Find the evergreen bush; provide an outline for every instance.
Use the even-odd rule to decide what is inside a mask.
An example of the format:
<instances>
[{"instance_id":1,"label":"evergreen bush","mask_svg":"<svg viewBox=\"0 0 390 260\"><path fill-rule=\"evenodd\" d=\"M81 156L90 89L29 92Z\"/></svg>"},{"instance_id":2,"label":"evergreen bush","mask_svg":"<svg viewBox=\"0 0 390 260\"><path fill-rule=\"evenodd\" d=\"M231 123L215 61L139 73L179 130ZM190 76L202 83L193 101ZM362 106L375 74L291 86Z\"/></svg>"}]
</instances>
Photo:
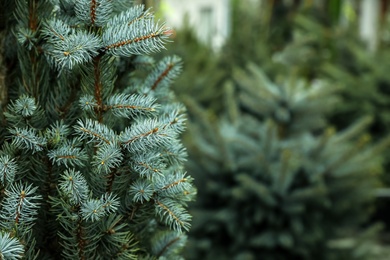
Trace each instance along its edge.
<instances>
[{"instance_id":1,"label":"evergreen bush","mask_svg":"<svg viewBox=\"0 0 390 260\"><path fill-rule=\"evenodd\" d=\"M129 1L18 0L14 1L2 1L1 20L5 22L2 28L2 67L6 67L1 88L6 90L7 97L2 96L3 113L0 158L0 259L180 259L180 252L186 241L186 232L190 227L191 216L187 211L187 203L193 199L196 191L192 184L192 178L184 172L183 164L186 159L186 151L180 140L180 134L184 129L185 109L168 87L181 71L181 59L175 56L164 57L156 63L148 54L160 51L169 39L169 29L163 23L155 22L153 13Z\"/></svg>"},{"instance_id":2,"label":"evergreen bush","mask_svg":"<svg viewBox=\"0 0 390 260\"><path fill-rule=\"evenodd\" d=\"M225 85L226 95L225 113L217 119L206 112L191 98L186 101L192 118L188 148L190 152L189 171L199 173L196 181L201 195L192 209L194 221L190 234L189 259L386 259L386 252L377 242L375 237L379 226L363 227L371 213L376 188L380 187L381 157L384 147L389 146L390 138L373 145L368 135L364 133L372 118L364 118L339 133L327 124L326 115L338 100L336 93L337 89L320 81L308 81L288 77L275 82L270 81L258 67L252 64L247 72L236 70L235 79L240 88L236 90L230 82Z\"/></svg>"},{"instance_id":3,"label":"evergreen bush","mask_svg":"<svg viewBox=\"0 0 390 260\"><path fill-rule=\"evenodd\" d=\"M231 34L224 47L215 55L205 55L205 47L195 43L187 31L179 31L171 50L178 50L185 61L186 69L177 82L177 88L186 87L182 92L180 98L188 94L195 99L212 114L216 113L218 118L225 111L222 85L232 79L234 67L244 67L248 59L259 65L269 78L274 79L281 74L298 76L310 80L321 78L339 87L339 95L342 100L327 115L329 122L339 130L345 129L361 117L370 116L374 120L366 130L376 142L388 134L390 125L390 115L387 108L390 101L388 90L390 79L387 71L389 56L386 23L381 30L381 44L376 53L368 52L366 46L359 38L356 21L350 20L348 26L341 26L340 20L335 18L338 11L331 6L341 5L341 1L331 1L322 4L323 8L318 8L313 4L301 2L295 5L290 1L290 6L285 2L260 1L262 3L250 1L232 1L232 29ZM379 220L387 224L386 230L389 230L389 209L388 190L383 191L376 201L376 212L373 220ZM387 173L390 166L390 158L387 150L384 161L385 174L381 175L385 188L389 187L390 177ZM191 137L185 138L191 143Z\"/></svg>"},{"instance_id":4,"label":"evergreen bush","mask_svg":"<svg viewBox=\"0 0 390 260\"><path fill-rule=\"evenodd\" d=\"M340 96L342 100L328 116L330 122L339 129L344 129L357 119L363 116L370 116L374 119L367 131L374 140L380 140L388 134L390 129L390 114L387 108L390 103L390 94L388 90L390 83L390 78L386 68L390 66L388 44L385 37L386 33L385 26L381 31L381 44L375 52L368 51L365 43L361 41L354 23L347 28L338 26L331 26L326 24L313 15L300 15L295 16L294 23L294 40L275 56L277 61L292 69L295 73L309 78L318 77L325 79L340 87ZM385 186L384 190L378 195L376 203L377 208L373 219L383 221L386 225L386 233L390 229L389 215L390 217L388 194L388 188L390 184L390 157L387 149L385 154L384 165L386 174L381 176Z\"/></svg>"}]
</instances>

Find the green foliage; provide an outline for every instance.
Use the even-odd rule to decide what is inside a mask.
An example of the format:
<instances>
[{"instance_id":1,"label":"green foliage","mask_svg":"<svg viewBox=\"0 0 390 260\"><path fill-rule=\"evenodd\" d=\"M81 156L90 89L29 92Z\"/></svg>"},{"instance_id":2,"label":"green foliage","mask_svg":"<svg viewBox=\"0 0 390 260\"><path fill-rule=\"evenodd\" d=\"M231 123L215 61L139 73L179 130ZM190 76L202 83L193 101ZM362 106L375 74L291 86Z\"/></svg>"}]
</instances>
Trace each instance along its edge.
<instances>
[{"instance_id":1,"label":"green foliage","mask_svg":"<svg viewBox=\"0 0 390 260\"><path fill-rule=\"evenodd\" d=\"M180 140L186 119L184 106L175 100L175 96L168 87L181 71L181 59L176 56L165 57L156 63L146 55L162 50L169 36L168 27L155 21L152 13L141 5L134 5L128 1L70 1L15 1L14 11L7 9L1 17L7 21L6 33L11 40L3 44L9 63L17 73L8 73L7 82L8 105L3 113L0 158L0 259L11 259L158 259L180 259L180 252L186 241L186 233L190 228L191 216L187 211L187 203L193 200L196 191L192 184L192 179L183 168L187 154ZM15 15L16 23L9 22Z\"/></svg>"},{"instance_id":2,"label":"green foliage","mask_svg":"<svg viewBox=\"0 0 390 260\"><path fill-rule=\"evenodd\" d=\"M228 246L222 242L230 225L237 220L226 217L245 208L237 206L223 212L222 200L227 205L236 198L229 197L228 192L239 180L226 177L237 173L234 169L229 171L237 161L250 156L245 154L249 148L243 148L241 152L230 153L231 147L252 147L251 143L259 144L259 140L243 141L225 137L221 132L226 132L231 122L221 127L219 118L226 117L239 118L244 114L251 115L263 123L270 119L277 122L276 133L283 134L289 133L289 138L303 131L311 131L317 135L324 134L322 129L328 125L327 121L340 131L350 128L353 123L362 118L369 118L372 122L364 128L373 140L378 141L388 134L388 74L388 51L387 26L383 26L384 32L380 34L383 48L379 48L377 53L369 53L357 34L357 26L350 20L349 26L340 26L340 19L336 18L343 10L339 9L343 1L329 1L325 3L317 3L324 8L318 8L308 1L233 1L231 35L226 44L217 54L198 43L189 28L177 31L176 40L169 49L178 51L185 61L185 70L176 87L182 99L192 105L192 98L208 111L192 106L190 134L186 135L185 142L189 150L193 174L197 174L196 180L201 193L198 202L198 211L194 212L196 239L190 239L192 251L187 256L196 255L197 260L205 256L198 252L211 252L214 244ZM351 240L347 238L328 245L335 249L335 245L359 248L353 252L346 250L332 250L327 257L350 259L357 258L360 250L364 251L370 247L374 250L377 246L366 240L379 230L370 230L359 237L353 232L348 234L356 238ZM254 88L253 80L240 73L240 86L231 78L236 67L244 67L250 61L255 61L272 81L262 87ZM305 79L309 82L323 79L328 82L327 86L304 94L302 90L310 89L312 85L306 86L297 82L285 83L286 91L280 91L275 87L278 75L289 75ZM376 208L377 219L388 222L388 199L377 198L375 202L380 200L381 209ZM333 92L337 87L339 102L335 102L334 94L329 98L313 98L298 100L301 95L328 95L327 91ZM236 96L240 93L242 102L238 104L225 96L223 85L229 86L228 96ZM245 132L244 126L248 128L262 129L260 123L255 125L240 123L241 127L238 132ZM359 212L366 219L373 208L379 204L367 204L367 212ZM207 212L220 202L221 213ZM229 230L231 237L238 237L239 228ZM345 211L343 218L356 218L355 214ZM225 219L214 224L207 220L218 217ZM384 158L384 172L388 172L388 159ZM248 138L255 139L255 133L247 133ZM378 177L386 181L387 173ZM259 159L253 154L253 164ZM355 139L346 141L353 146ZM355 163L360 166L366 162L360 161ZM331 145L332 149L338 150L337 145ZM258 84L264 81L264 77L260 77ZM201 133L207 136L194 138ZM265 74L254 70L253 74ZM242 183L254 183L247 180ZM335 216L333 221L339 223ZM202 210L206 204L208 209ZM186 89L179 88L186 85ZM232 254L225 258L232 258Z\"/></svg>"},{"instance_id":3,"label":"green foliage","mask_svg":"<svg viewBox=\"0 0 390 260\"><path fill-rule=\"evenodd\" d=\"M230 82L225 85L225 98L227 102L225 113L218 119L211 117L191 99L186 100L195 120L191 123L189 143L190 155L189 171L199 173L197 178L200 195L193 209L194 221L188 249L188 259L361 259L386 259L386 253L375 242L376 227L368 228L364 233L363 225L368 219L376 188L380 187L379 174L381 170L381 153L389 144L390 138L376 144L370 144L370 138L364 133L372 118L364 118L343 131L337 132L326 124L326 114L337 100L335 93L338 89L319 81L309 82L295 78L285 77L276 82L270 81L256 65L250 65L247 72L236 70L235 79L240 88L236 90Z\"/></svg>"},{"instance_id":4,"label":"green foliage","mask_svg":"<svg viewBox=\"0 0 390 260\"><path fill-rule=\"evenodd\" d=\"M220 109L222 92L218 87L225 79L227 72L221 66L219 56L215 53L207 46L203 44L198 40L193 32L193 29L189 26L187 21L184 21L184 26L177 31L175 35L174 41L167 44L168 48L161 53L157 53L156 57L162 54L176 54L183 58L184 69L181 75L173 82L172 87L179 98L187 96L195 97L200 102L207 105L216 110Z\"/></svg>"},{"instance_id":5,"label":"green foliage","mask_svg":"<svg viewBox=\"0 0 390 260\"><path fill-rule=\"evenodd\" d=\"M323 79L338 88L338 96L342 102L323 105L332 109L323 120L327 119L338 130L346 129L353 123L363 117L372 117L372 122L366 129L367 133L376 141L380 140L388 134L390 116L388 112L389 95L388 90L389 81L388 25L388 21L381 26L379 47L376 53L368 52L365 44L361 41L356 23L350 18L348 26L340 23L339 14L344 15L340 5L347 4L342 1L329 1L317 4L306 1L241 1L232 1L232 27L231 34L225 46L217 53L210 53L206 46L197 43L190 31L178 31L171 50L177 50L184 59L186 66L183 76L179 78L180 83L176 87L184 100L189 95L212 114L216 111L217 117L221 117L225 110L231 109L231 104L225 100L222 87L228 80L234 83L234 90L238 88L232 78L234 67L243 67L249 61L256 62L273 81L280 75L294 75L309 80ZM389 225L389 210L388 195L377 197L375 204L376 208L374 219L385 223L387 232ZM255 100L249 105L242 105L245 109L259 111L264 103L270 102L268 96L259 96L260 100ZM385 174L380 176L386 188L389 184L389 154L386 150L384 162ZM275 117L286 112L283 107L271 112L267 112L267 116ZM197 153L198 149L190 145L193 137L189 136L185 139L191 153ZM207 148L212 139L203 144ZM209 168L219 168L210 163ZM208 127L207 132L216 130ZM312 119L319 119L314 113ZM178 88L186 86L185 91ZM193 118L199 119L194 112ZM217 120L212 116L211 121ZM249 104L250 100L244 102Z\"/></svg>"},{"instance_id":6,"label":"green foliage","mask_svg":"<svg viewBox=\"0 0 390 260\"><path fill-rule=\"evenodd\" d=\"M386 88L389 81L387 70L389 53L386 47L386 41L382 41L383 48L379 48L376 53L368 52L366 46L360 39L354 23L349 27L333 26L329 25L318 17L319 10L312 9L297 14L294 19L293 40L275 55L275 60L293 70L295 74L308 78L324 78L339 86L342 100L336 107L335 112L331 114L330 119L338 128L345 128L358 118L367 114L375 118L370 130L371 135L376 138L382 138L388 131L389 124L387 111L384 109L389 100Z\"/></svg>"},{"instance_id":7,"label":"green foliage","mask_svg":"<svg viewBox=\"0 0 390 260\"><path fill-rule=\"evenodd\" d=\"M380 31L380 47L374 52L369 52L366 45L361 41L357 31L356 24L351 23L350 27L330 26L317 17L318 12L306 12L295 17L294 26L293 41L275 56L277 61L292 69L295 74L310 78L324 78L340 87L340 96L342 100L329 115L329 121L339 129L344 129L360 117L369 116L373 118L373 122L367 130L374 140L380 140L390 132L390 115L387 108L390 101L388 89L390 82L389 73L387 72L389 56L387 33L387 22L384 22ZM375 218L385 223L387 233L389 229L389 205L387 197L378 197ZM390 166L390 158L386 150L384 163L385 173L389 172ZM390 185L390 174L385 174L381 176L386 188Z\"/></svg>"},{"instance_id":8,"label":"green foliage","mask_svg":"<svg viewBox=\"0 0 390 260\"><path fill-rule=\"evenodd\" d=\"M22 244L16 239L15 238L11 238L9 234L7 233L1 233L0 236L0 250L1 254L0 255L3 259L21 259L24 251Z\"/></svg>"},{"instance_id":9,"label":"green foliage","mask_svg":"<svg viewBox=\"0 0 390 260\"><path fill-rule=\"evenodd\" d=\"M276 75L282 65L273 61L275 53L279 52L291 39L292 21L297 8L293 8L282 2L264 1L233 0L231 10L231 33L223 47L219 50L214 51L198 40L193 32L194 28L190 27L186 20L181 28L175 33L175 39L163 53L174 53L183 58L185 69L173 86L179 97L192 96L202 104L219 113L223 111L223 91L221 87L225 82L232 79L232 74L235 67L244 67L249 60L258 64L272 77Z\"/></svg>"}]
</instances>

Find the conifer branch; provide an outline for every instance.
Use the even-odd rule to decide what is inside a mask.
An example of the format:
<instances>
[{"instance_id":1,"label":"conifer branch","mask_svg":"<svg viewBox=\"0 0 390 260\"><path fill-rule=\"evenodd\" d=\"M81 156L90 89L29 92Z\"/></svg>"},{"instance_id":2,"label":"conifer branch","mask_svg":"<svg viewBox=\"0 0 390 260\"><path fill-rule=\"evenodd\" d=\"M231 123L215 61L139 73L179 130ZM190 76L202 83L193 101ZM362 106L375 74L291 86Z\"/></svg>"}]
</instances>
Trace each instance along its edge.
<instances>
[{"instance_id":1,"label":"conifer branch","mask_svg":"<svg viewBox=\"0 0 390 260\"><path fill-rule=\"evenodd\" d=\"M62 164L66 166L82 166L84 165L83 161L86 161L88 158L87 154L80 148L72 146L74 145L67 144L69 145L64 145L54 150L50 150L48 153L48 157L54 162L58 165Z\"/></svg>"},{"instance_id":2,"label":"conifer branch","mask_svg":"<svg viewBox=\"0 0 390 260\"><path fill-rule=\"evenodd\" d=\"M154 193L154 190L151 182L147 180L143 179L137 179L130 187L130 193L133 197L133 201L136 202L142 203L150 200Z\"/></svg>"},{"instance_id":3,"label":"conifer branch","mask_svg":"<svg viewBox=\"0 0 390 260\"><path fill-rule=\"evenodd\" d=\"M145 80L143 88L145 89L143 91L145 95L151 91L156 91L158 87L163 89L161 91L167 88L170 83L178 76L182 69L182 63L180 58L176 56L169 56L162 59L155 67Z\"/></svg>"},{"instance_id":4,"label":"conifer branch","mask_svg":"<svg viewBox=\"0 0 390 260\"><path fill-rule=\"evenodd\" d=\"M22 95L21 97L14 102L11 101L11 103L9 106L9 110L11 110L15 112L17 114L19 114L24 117L28 117L32 116L37 109L37 106L34 98L32 98L26 95Z\"/></svg>"},{"instance_id":5,"label":"conifer branch","mask_svg":"<svg viewBox=\"0 0 390 260\"><path fill-rule=\"evenodd\" d=\"M8 184L12 183L15 177L18 167L14 158L12 160L9 155L3 155L5 156L0 156L0 183L4 186L6 187Z\"/></svg>"},{"instance_id":6,"label":"conifer branch","mask_svg":"<svg viewBox=\"0 0 390 260\"><path fill-rule=\"evenodd\" d=\"M105 216L116 211L117 210L119 206L119 202L117 198L113 195L107 193L102 195L100 199L90 199L83 203L82 202L81 208L82 219L86 220L94 222L97 221L101 219Z\"/></svg>"},{"instance_id":7,"label":"conifer branch","mask_svg":"<svg viewBox=\"0 0 390 260\"><path fill-rule=\"evenodd\" d=\"M24 254L24 246L14 237L12 237L10 233L2 232L0 232L0 258L3 259L22 259Z\"/></svg>"},{"instance_id":8,"label":"conifer branch","mask_svg":"<svg viewBox=\"0 0 390 260\"><path fill-rule=\"evenodd\" d=\"M105 46L105 50L107 51L119 49L122 47L127 47L132 51L128 53L135 54L141 54L141 49L139 52L137 49L129 47L128 46L134 45L140 42L147 42L148 40L155 44L159 44L160 43L156 40L164 36L164 32L160 31L156 31L148 34L143 35L130 39L128 39L109 44L109 45ZM150 49L146 47L143 51L147 54L149 52L151 52L155 49L150 47Z\"/></svg>"},{"instance_id":9,"label":"conifer branch","mask_svg":"<svg viewBox=\"0 0 390 260\"><path fill-rule=\"evenodd\" d=\"M165 189L170 189L174 187L176 187L182 183L187 182L187 179L186 178L182 178L178 180L173 181L175 182L170 183L160 189L167 190Z\"/></svg>"},{"instance_id":10,"label":"conifer branch","mask_svg":"<svg viewBox=\"0 0 390 260\"><path fill-rule=\"evenodd\" d=\"M136 253L138 251L136 248L137 242L134 237L132 233L126 230L127 226L124 222L121 216L110 215L102 224L101 228L104 233L103 237L103 241L104 241L101 245L107 253L105 254L107 258L111 258L115 255L115 259L130 259L137 260Z\"/></svg>"},{"instance_id":11,"label":"conifer branch","mask_svg":"<svg viewBox=\"0 0 390 260\"><path fill-rule=\"evenodd\" d=\"M24 185L20 183L15 184L11 185L4 191L6 196L2 203L2 207L0 213L0 218L1 220L0 225L6 230L10 231L14 228L18 229L25 232L29 230L33 226L36 216L38 213L39 204L38 202L42 197L39 195L35 195L38 187L32 187L32 185Z\"/></svg>"},{"instance_id":12,"label":"conifer branch","mask_svg":"<svg viewBox=\"0 0 390 260\"><path fill-rule=\"evenodd\" d=\"M164 120L165 124L163 127L165 130L165 128L169 128L173 130L173 132L178 133L182 133L185 129L185 123L186 119L184 115L181 111L175 110L172 108L171 112L168 114Z\"/></svg>"},{"instance_id":13,"label":"conifer branch","mask_svg":"<svg viewBox=\"0 0 390 260\"><path fill-rule=\"evenodd\" d=\"M163 170L168 166L162 162L162 157L160 152L146 152L144 153L139 153L132 156L130 166L131 164L132 169L136 172L142 177L146 176L146 178L150 179L156 174L157 174L161 175Z\"/></svg>"},{"instance_id":14,"label":"conifer branch","mask_svg":"<svg viewBox=\"0 0 390 260\"><path fill-rule=\"evenodd\" d=\"M114 115L121 117L133 118L137 116L142 115L148 116L153 114L159 106L155 104L156 100L154 98L140 95L134 95L114 94L108 99L107 103L104 107L104 111L111 110Z\"/></svg>"},{"instance_id":15,"label":"conifer branch","mask_svg":"<svg viewBox=\"0 0 390 260\"><path fill-rule=\"evenodd\" d=\"M61 179L59 183L59 188L62 193L67 196L72 206L78 206L87 199L89 194L89 190L87 182L82 174L78 171L73 170L67 170L61 175Z\"/></svg>"},{"instance_id":16,"label":"conifer branch","mask_svg":"<svg viewBox=\"0 0 390 260\"><path fill-rule=\"evenodd\" d=\"M34 129L28 128L13 128L15 129L10 129L10 133L13 134L13 138L12 142L13 144L21 149L26 148L33 151L33 153L40 151L41 151L46 147L46 143L47 143L46 139L43 137L38 136L38 135Z\"/></svg>"},{"instance_id":17,"label":"conifer branch","mask_svg":"<svg viewBox=\"0 0 390 260\"><path fill-rule=\"evenodd\" d=\"M112 26L125 25L129 26L133 23L139 20L149 19L153 19L153 17L152 13L147 10L143 10L145 9L144 5L137 5L132 7L131 7L127 10L113 17L107 22L107 26Z\"/></svg>"},{"instance_id":18,"label":"conifer branch","mask_svg":"<svg viewBox=\"0 0 390 260\"><path fill-rule=\"evenodd\" d=\"M184 224L183 223L179 218L179 216L177 216L177 214L167 206L161 202L157 200L156 201L157 205L161 208L164 213L168 215L170 219L172 219L180 225L180 226Z\"/></svg>"},{"instance_id":19,"label":"conifer branch","mask_svg":"<svg viewBox=\"0 0 390 260\"><path fill-rule=\"evenodd\" d=\"M167 66L165 70L161 73L151 87L151 90L154 91L162 80L166 77L167 77L168 74L172 69L174 65L171 63L169 64L167 64Z\"/></svg>"},{"instance_id":20,"label":"conifer branch","mask_svg":"<svg viewBox=\"0 0 390 260\"><path fill-rule=\"evenodd\" d=\"M187 159L187 151L185 147L179 142L178 143L177 139L173 139L172 143L174 143L174 145L162 149L161 154L163 161L167 163L169 165L182 165Z\"/></svg>"},{"instance_id":21,"label":"conifer branch","mask_svg":"<svg viewBox=\"0 0 390 260\"><path fill-rule=\"evenodd\" d=\"M135 136L128 140L123 142L124 145L126 145L142 138L145 138L153 134L156 134L159 130L159 128L157 127L154 128L144 133L142 133L140 134Z\"/></svg>"},{"instance_id":22,"label":"conifer branch","mask_svg":"<svg viewBox=\"0 0 390 260\"><path fill-rule=\"evenodd\" d=\"M98 50L100 47L100 39L92 33L81 31L76 31L71 28L62 21L58 20L53 20L46 23L43 32L44 37L47 42L43 47L46 54L51 65L59 70L65 69L71 69L76 65L77 65L92 61L93 57L98 56Z\"/></svg>"},{"instance_id":23,"label":"conifer branch","mask_svg":"<svg viewBox=\"0 0 390 260\"><path fill-rule=\"evenodd\" d=\"M112 169L117 167L121 164L123 157L121 150L117 147L110 145L102 145L97 151L92 163L97 169L98 171L106 174L110 172L111 170Z\"/></svg>"},{"instance_id":24,"label":"conifer branch","mask_svg":"<svg viewBox=\"0 0 390 260\"><path fill-rule=\"evenodd\" d=\"M193 179L184 175L186 174L179 171L174 173L158 176L155 178L161 178L161 181L158 181L159 184L156 187L158 191L157 191L159 195L163 195L166 197L179 198L183 201L186 201L190 199L192 191L192 187L191 183Z\"/></svg>"},{"instance_id":25,"label":"conifer branch","mask_svg":"<svg viewBox=\"0 0 390 260\"><path fill-rule=\"evenodd\" d=\"M169 258L173 256L177 251L183 248L186 242L187 238L186 236L178 232L174 231L164 231L157 233L153 238L153 245L152 249L153 255L154 255L159 258Z\"/></svg>"},{"instance_id":26,"label":"conifer branch","mask_svg":"<svg viewBox=\"0 0 390 260\"><path fill-rule=\"evenodd\" d=\"M174 135L174 133L169 129L164 129L161 124L156 120L145 120L135 124L130 128L126 128L124 132L119 137L121 144L126 148L131 151L143 151L148 148L156 147L156 146L168 144Z\"/></svg>"},{"instance_id":27,"label":"conifer branch","mask_svg":"<svg viewBox=\"0 0 390 260\"><path fill-rule=\"evenodd\" d=\"M176 237L171 240L156 254L158 258L164 255L164 254L168 249L170 247L174 244L180 240L180 237L178 236Z\"/></svg>"},{"instance_id":28,"label":"conifer branch","mask_svg":"<svg viewBox=\"0 0 390 260\"><path fill-rule=\"evenodd\" d=\"M73 148L74 145L72 141L68 142L65 141L70 132L70 129L68 125L64 124L64 122L62 121L57 121L46 130L45 135L51 147L57 147L60 145L64 144L65 146L67 145Z\"/></svg>"},{"instance_id":29,"label":"conifer branch","mask_svg":"<svg viewBox=\"0 0 390 260\"><path fill-rule=\"evenodd\" d=\"M111 54L121 56L140 55L152 53L162 49L163 45L169 34L167 28L163 25L154 24L153 19L133 19L129 24L120 24L113 26L109 26L103 33L102 38L104 51ZM119 20L126 20L126 13L122 13L123 18L113 18ZM141 31L140 28L144 28Z\"/></svg>"},{"instance_id":30,"label":"conifer branch","mask_svg":"<svg viewBox=\"0 0 390 260\"><path fill-rule=\"evenodd\" d=\"M43 24L43 29L41 33L43 37L48 43L53 43L53 44L63 41L61 42L66 42L66 40L68 36L75 33L75 30L61 20L54 18L47 21Z\"/></svg>"},{"instance_id":31,"label":"conifer branch","mask_svg":"<svg viewBox=\"0 0 390 260\"><path fill-rule=\"evenodd\" d=\"M115 135L113 131L106 126L90 119L87 119L84 124L84 122L80 120L78 122L78 126L75 127L76 132L79 133L80 137L82 140L87 139L89 139L89 142L93 141L97 141L100 145L104 143L108 145L110 145L114 144Z\"/></svg>"},{"instance_id":32,"label":"conifer branch","mask_svg":"<svg viewBox=\"0 0 390 260\"><path fill-rule=\"evenodd\" d=\"M160 173L161 171L162 170L152 167L153 166L148 164L141 162L138 163L139 166L144 168L155 173Z\"/></svg>"},{"instance_id":33,"label":"conifer branch","mask_svg":"<svg viewBox=\"0 0 390 260\"><path fill-rule=\"evenodd\" d=\"M181 232L182 232L182 229L187 230L191 227L189 222L191 218L191 217L184 209L181 205L176 204L173 200L168 198L165 198L160 200L159 199L155 199L156 207L156 212L161 218L164 222L175 230Z\"/></svg>"},{"instance_id":34,"label":"conifer branch","mask_svg":"<svg viewBox=\"0 0 390 260\"><path fill-rule=\"evenodd\" d=\"M22 65L21 69L26 71L26 75L22 75L22 83L27 93L37 99L38 99L38 94L39 86L41 78L43 71L38 61L41 59L37 55L36 49L34 49L37 41L36 34L39 25L38 14L39 2L36 0L32 0L25 4L17 3L17 8L15 11L16 17L20 18L19 19L20 30L18 30L19 40L22 40L23 44L27 44L28 51L26 52L23 50L19 50L19 59L21 59L29 62ZM28 64L33 64L30 68ZM27 21L25 16L23 15L27 15ZM25 36L19 37L24 34Z\"/></svg>"}]
</instances>

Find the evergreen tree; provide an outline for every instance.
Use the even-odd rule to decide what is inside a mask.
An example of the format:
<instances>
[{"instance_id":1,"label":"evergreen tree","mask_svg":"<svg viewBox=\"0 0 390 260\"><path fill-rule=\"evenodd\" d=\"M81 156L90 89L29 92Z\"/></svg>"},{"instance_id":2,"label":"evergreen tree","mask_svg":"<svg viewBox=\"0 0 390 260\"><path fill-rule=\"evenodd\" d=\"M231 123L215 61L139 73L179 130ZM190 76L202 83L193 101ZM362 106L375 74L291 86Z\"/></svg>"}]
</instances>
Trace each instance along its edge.
<instances>
[{"instance_id":1,"label":"evergreen tree","mask_svg":"<svg viewBox=\"0 0 390 260\"><path fill-rule=\"evenodd\" d=\"M190 98L186 101L192 118L189 142L189 171L199 173L196 179L201 195L192 209L194 221L187 250L191 259L386 259L389 255L376 241L377 226L363 227L370 214L376 188L380 187L379 176L383 148L389 145L390 138L373 145L364 132L372 118L363 118L340 133L327 125L326 116L337 101L336 88L321 81L310 82L290 77L271 82L258 67L252 64L247 72L236 70L235 79L240 88L236 91L231 82L225 85L225 112L218 121L212 114L206 112Z\"/></svg>"},{"instance_id":2,"label":"evergreen tree","mask_svg":"<svg viewBox=\"0 0 390 260\"><path fill-rule=\"evenodd\" d=\"M317 77L324 78L336 85L340 86L340 96L342 100L329 115L329 121L339 129L344 129L357 119L363 116L371 116L374 120L367 130L374 140L380 140L388 134L390 129L390 114L387 108L390 103L390 95L389 90L390 78L387 69L389 65L389 59L388 40L383 36L380 46L375 53L368 52L366 44L362 42L353 23L347 28L326 25L314 15L297 15L294 21L294 40L276 55L276 60L290 68L297 74L307 77ZM377 207L374 218L386 223L386 232L390 229L390 220L389 201L385 191L377 199ZM381 176L387 189L390 183L390 158L388 150L385 154L384 165L386 174ZM384 28L383 35L387 32Z\"/></svg>"},{"instance_id":3,"label":"evergreen tree","mask_svg":"<svg viewBox=\"0 0 390 260\"><path fill-rule=\"evenodd\" d=\"M3 64L6 69L5 80L0 83L6 90L7 98L2 97L3 113L0 159L0 259L180 259L180 252L186 241L185 233L190 227L191 216L187 211L187 203L193 199L196 191L192 184L192 178L184 172L183 164L186 159L186 151L180 140L180 135L184 129L185 109L169 89L169 85L181 71L181 59L175 56L167 56L156 62L148 55L161 50L169 39L169 29L163 24L154 21L153 14L141 5L135 5L130 1L84 0L80 1L66 0L41 1L35 0L2 1L1 18L5 26L1 27Z\"/></svg>"}]
</instances>

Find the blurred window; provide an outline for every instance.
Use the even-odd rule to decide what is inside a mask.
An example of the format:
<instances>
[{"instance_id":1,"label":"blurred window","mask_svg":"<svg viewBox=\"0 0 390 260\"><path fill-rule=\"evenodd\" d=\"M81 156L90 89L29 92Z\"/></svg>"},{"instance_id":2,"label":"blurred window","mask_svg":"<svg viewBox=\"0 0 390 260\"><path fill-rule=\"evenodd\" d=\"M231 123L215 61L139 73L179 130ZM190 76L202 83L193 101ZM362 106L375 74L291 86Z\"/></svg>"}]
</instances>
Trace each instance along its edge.
<instances>
[{"instance_id":1,"label":"blurred window","mask_svg":"<svg viewBox=\"0 0 390 260\"><path fill-rule=\"evenodd\" d=\"M213 30L214 25L213 18L213 9L209 6L205 7L200 8L200 27L199 36L203 42L207 44L211 44L211 42L213 34L214 28Z\"/></svg>"}]
</instances>

